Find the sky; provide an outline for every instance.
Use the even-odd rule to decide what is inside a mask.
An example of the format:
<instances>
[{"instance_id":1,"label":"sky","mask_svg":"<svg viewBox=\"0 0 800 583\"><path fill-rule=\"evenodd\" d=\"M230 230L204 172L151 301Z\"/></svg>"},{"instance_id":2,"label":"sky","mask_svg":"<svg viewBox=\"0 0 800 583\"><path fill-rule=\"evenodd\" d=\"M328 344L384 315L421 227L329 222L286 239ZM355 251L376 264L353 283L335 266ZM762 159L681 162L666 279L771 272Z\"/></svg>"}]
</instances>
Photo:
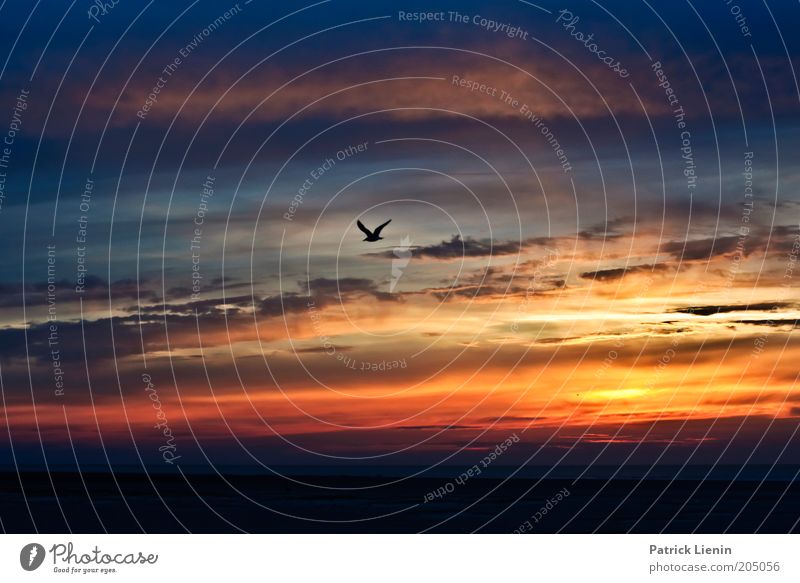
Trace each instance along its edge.
<instances>
[{"instance_id":1,"label":"sky","mask_svg":"<svg viewBox=\"0 0 800 583\"><path fill-rule=\"evenodd\" d=\"M0 244L4 252L0 301L0 373L3 402L0 464L36 466L90 463L161 465L438 465L479 458L512 435L520 438L503 456L503 464L800 464L795 443L800 411L797 382L800 255L797 42L792 32L800 7L786 2L503 2L191 2L98 4L44 0L0 5L0 167ZM371 228L390 219L378 243L364 242L356 220Z\"/></svg>"}]
</instances>

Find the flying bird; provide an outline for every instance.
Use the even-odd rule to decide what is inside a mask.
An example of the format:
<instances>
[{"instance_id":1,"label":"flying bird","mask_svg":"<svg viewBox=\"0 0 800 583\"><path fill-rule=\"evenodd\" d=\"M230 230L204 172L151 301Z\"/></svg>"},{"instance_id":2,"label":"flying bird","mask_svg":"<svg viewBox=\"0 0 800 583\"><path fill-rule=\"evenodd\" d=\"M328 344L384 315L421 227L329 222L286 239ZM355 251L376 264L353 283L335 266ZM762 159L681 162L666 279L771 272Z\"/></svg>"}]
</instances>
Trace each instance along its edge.
<instances>
[{"instance_id":1,"label":"flying bird","mask_svg":"<svg viewBox=\"0 0 800 583\"><path fill-rule=\"evenodd\" d=\"M383 239L380 235L382 229L391 222L391 219L380 225L372 231L366 228L363 223L359 220L357 220L357 226L366 236L362 241L371 242L375 242Z\"/></svg>"}]
</instances>

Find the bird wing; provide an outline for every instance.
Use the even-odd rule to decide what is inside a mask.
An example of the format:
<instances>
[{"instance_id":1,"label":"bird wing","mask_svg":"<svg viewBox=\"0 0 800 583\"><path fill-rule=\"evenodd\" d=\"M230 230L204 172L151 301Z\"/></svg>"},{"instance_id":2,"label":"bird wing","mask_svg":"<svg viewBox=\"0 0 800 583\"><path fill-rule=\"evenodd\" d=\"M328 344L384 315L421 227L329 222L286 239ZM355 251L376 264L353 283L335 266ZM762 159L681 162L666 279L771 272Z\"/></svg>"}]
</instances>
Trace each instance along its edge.
<instances>
[{"instance_id":1,"label":"bird wing","mask_svg":"<svg viewBox=\"0 0 800 583\"><path fill-rule=\"evenodd\" d=\"M379 236L382 229L391 222L391 219L380 225L374 230L374 235Z\"/></svg>"},{"instance_id":2,"label":"bird wing","mask_svg":"<svg viewBox=\"0 0 800 583\"><path fill-rule=\"evenodd\" d=\"M365 233L368 237L373 235L373 233L366 228L360 220L357 220L357 225L360 230Z\"/></svg>"}]
</instances>

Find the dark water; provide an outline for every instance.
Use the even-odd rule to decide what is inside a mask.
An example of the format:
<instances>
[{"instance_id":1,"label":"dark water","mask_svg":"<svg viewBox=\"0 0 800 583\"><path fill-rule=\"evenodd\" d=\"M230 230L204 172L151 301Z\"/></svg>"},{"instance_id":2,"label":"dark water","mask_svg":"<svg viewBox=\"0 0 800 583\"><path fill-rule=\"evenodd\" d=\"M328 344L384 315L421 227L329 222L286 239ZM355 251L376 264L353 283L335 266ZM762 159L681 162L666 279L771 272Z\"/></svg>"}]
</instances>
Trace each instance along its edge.
<instances>
[{"instance_id":1,"label":"dark water","mask_svg":"<svg viewBox=\"0 0 800 583\"><path fill-rule=\"evenodd\" d=\"M0 473L0 518L5 532L77 532L156 533L197 532L213 533L245 531L262 533L313 532L512 532L528 519L531 532L548 533L627 532L782 533L796 531L800 512L800 485L793 480L795 469L782 472L750 471L732 481L735 472L718 471L705 480L706 470L639 479L643 476L608 479L611 473L599 470L575 480L582 472L562 469L556 477L479 477L456 484L457 471L441 470L442 474L396 481L401 468L386 468L380 476L353 469L346 475L329 475L331 469L287 468L301 484L279 477L231 470L223 477L189 469L183 472L144 474L131 471L74 473L59 470L50 474L32 471ZM560 492L567 492L544 514L535 514ZM444 494L425 503L426 495L438 490Z\"/></svg>"}]
</instances>

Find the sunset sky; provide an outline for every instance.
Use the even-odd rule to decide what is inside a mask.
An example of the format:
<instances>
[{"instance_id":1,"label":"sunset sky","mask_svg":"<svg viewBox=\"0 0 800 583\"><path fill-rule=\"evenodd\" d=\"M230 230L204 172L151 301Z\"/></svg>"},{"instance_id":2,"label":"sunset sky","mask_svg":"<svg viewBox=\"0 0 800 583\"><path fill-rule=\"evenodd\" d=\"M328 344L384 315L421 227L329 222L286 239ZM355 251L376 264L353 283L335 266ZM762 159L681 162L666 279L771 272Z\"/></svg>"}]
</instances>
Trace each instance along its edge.
<instances>
[{"instance_id":1,"label":"sunset sky","mask_svg":"<svg viewBox=\"0 0 800 583\"><path fill-rule=\"evenodd\" d=\"M574 2L570 7L552 2L320 2L308 5L241 0L237 5L216 2L120 3L104 14L88 15L89 3L7 1L0 9L0 44L7 59L0 70L0 139L7 139L0 204L3 279L0 285L1 463L30 465L110 462L161 465L168 450L184 464L425 465L469 459L516 433L521 439L503 458L503 464L798 463L800 267L797 38L777 35L775 22L799 17L796 3L745 3L747 35L725 3ZM356 219L372 227L391 219L379 243L364 243ZM623 77L575 36L579 32L625 68ZM421 23L399 15L425 10L443 18Z\"/></svg>"}]
</instances>

